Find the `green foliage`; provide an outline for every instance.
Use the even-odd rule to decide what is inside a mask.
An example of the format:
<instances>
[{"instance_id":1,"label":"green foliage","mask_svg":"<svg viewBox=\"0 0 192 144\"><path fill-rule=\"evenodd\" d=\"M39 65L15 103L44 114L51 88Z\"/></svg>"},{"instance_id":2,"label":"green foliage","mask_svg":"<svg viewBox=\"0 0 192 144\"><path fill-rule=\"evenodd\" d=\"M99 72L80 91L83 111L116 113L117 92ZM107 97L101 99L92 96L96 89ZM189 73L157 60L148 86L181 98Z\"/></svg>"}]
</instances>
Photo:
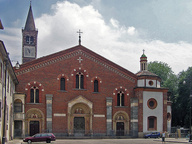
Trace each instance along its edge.
<instances>
[{"instance_id":1,"label":"green foliage","mask_svg":"<svg viewBox=\"0 0 192 144\"><path fill-rule=\"evenodd\" d=\"M179 77L178 78L179 82L178 87L178 97L177 97L175 105L178 106L175 108L175 112L172 113L178 116L177 117L174 121L175 125L180 125L185 127L189 127L189 123L190 107L190 90L192 90L192 67L190 67L186 70L188 71L183 71L179 73Z\"/></svg>"},{"instance_id":2,"label":"green foliage","mask_svg":"<svg viewBox=\"0 0 192 144\"><path fill-rule=\"evenodd\" d=\"M175 99L176 94L177 96L178 83L178 79L176 75L174 74L171 68L168 64L161 62L153 61L155 62L150 62L148 65L148 70L153 73L154 73L160 77L162 81L161 82L161 87L163 87L168 88L170 93L171 93L171 99L174 103Z\"/></svg>"},{"instance_id":3,"label":"green foliage","mask_svg":"<svg viewBox=\"0 0 192 144\"><path fill-rule=\"evenodd\" d=\"M166 80L170 78L169 77L173 74L172 68L171 70L170 66L168 66L168 64L161 62L153 61L155 62L150 62L148 65L148 70L153 73L157 74L162 80L161 84L163 85Z\"/></svg>"}]
</instances>

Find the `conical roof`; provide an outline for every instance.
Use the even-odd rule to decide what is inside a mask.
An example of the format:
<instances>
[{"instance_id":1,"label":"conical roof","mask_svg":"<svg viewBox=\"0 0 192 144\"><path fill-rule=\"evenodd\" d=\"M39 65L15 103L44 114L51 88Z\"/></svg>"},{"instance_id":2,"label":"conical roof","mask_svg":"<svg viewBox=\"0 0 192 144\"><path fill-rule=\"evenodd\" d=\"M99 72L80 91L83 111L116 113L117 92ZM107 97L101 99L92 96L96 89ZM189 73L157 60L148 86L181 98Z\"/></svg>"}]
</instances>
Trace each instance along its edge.
<instances>
[{"instance_id":1,"label":"conical roof","mask_svg":"<svg viewBox=\"0 0 192 144\"><path fill-rule=\"evenodd\" d=\"M35 24L33 16L31 4L30 6L27 18L24 30L35 30Z\"/></svg>"},{"instance_id":2,"label":"conical roof","mask_svg":"<svg viewBox=\"0 0 192 144\"><path fill-rule=\"evenodd\" d=\"M150 72L147 70L142 70L144 71L139 71L139 72L135 74L138 76L153 76L157 77L159 76L155 74L151 72Z\"/></svg>"}]
</instances>

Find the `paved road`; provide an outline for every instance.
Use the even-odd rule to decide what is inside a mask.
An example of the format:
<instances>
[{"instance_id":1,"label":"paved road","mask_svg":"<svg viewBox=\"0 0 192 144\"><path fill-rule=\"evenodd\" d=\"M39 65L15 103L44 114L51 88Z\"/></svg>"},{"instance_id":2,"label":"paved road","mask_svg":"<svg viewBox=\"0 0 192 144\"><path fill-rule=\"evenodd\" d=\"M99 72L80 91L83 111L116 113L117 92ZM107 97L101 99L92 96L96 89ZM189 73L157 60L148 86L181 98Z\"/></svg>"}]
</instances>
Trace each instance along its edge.
<instances>
[{"instance_id":1,"label":"paved road","mask_svg":"<svg viewBox=\"0 0 192 144\"><path fill-rule=\"evenodd\" d=\"M51 142L51 144L162 144L161 139L63 139L61 140L59 139L54 142ZM188 140L184 139L167 138L165 144L184 144L188 143L189 144ZM8 144L28 144L23 142L22 141L22 140L14 140L7 143ZM47 144L44 142L40 142L42 143L37 142L32 144Z\"/></svg>"},{"instance_id":2,"label":"paved road","mask_svg":"<svg viewBox=\"0 0 192 144\"><path fill-rule=\"evenodd\" d=\"M162 144L162 142L160 141L153 142L155 141L151 139L145 140L147 139L95 139L97 140L91 139L93 140L75 140L75 143L74 143L74 139L73 142L69 140L61 141L58 140L56 143L53 144L74 144L76 143L77 144Z\"/></svg>"}]
</instances>

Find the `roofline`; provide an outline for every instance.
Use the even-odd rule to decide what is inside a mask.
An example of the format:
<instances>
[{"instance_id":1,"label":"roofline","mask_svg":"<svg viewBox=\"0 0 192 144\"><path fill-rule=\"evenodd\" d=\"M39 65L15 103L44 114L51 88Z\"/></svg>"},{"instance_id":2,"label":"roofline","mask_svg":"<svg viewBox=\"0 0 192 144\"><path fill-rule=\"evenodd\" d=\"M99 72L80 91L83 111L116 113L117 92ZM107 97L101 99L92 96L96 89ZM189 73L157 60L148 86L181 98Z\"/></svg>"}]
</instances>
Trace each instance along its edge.
<instances>
[{"instance_id":1,"label":"roofline","mask_svg":"<svg viewBox=\"0 0 192 144\"><path fill-rule=\"evenodd\" d=\"M25 68L29 67L34 64L35 64L55 58L64 54L72 52L76 50L81 49L86 52L94 56L95 57L96 57L114 67L125 73L129 74L130 76L136 80L137 80L137 75L120 66L98 54L87 48L81 45L77 45L77 46L72 47L68 49L63 50L49 55L42 57L39 58L32 61L28 62L25 63L20 65L20 69L16 70L17 72Z\"/></svg>"},{"instance_id":2,"label":"roofline","mask_svg":"<svg viewBox=\"0 0 192 144\"><path fill-rule=\"evenodd\" d=\"M170 89L166 88L161 87L163 88L150 87L136 87L133 89L137 90L135 89L141 89L150 90L154 89L152 90L167 90L168 91Z\"/></svg>"},{"instance_id":3,"label":"roofline","mask_svg":"<svg viewBox=\"0 0 192 144\"><path fill-rule=\"evenodd\" d=\"M8 69L9 69L11 74L12 74L13 78L13 82L14 80L15 84L18 84L19 83L16 75L13 68L12 64L8 55L8 53L2 40L0 40L0 44L3 46L1 47L0 45L0 48L2 55L2 60L4 61L8 60ZM8 59L7 58L8 56Z\"/></svg>"},{"instance_id":4,"label":"roofline","mask_svg":"<svg viewBox=\"0 0 192 144\"><path fill-rule=\"evenodd\" d=\"M156 77L160 79L161 81L161 79L158 75L154 76L156 75L137 75L138 79L140 77L150 76L148 77Z\"/></svg>"}]
</instances>

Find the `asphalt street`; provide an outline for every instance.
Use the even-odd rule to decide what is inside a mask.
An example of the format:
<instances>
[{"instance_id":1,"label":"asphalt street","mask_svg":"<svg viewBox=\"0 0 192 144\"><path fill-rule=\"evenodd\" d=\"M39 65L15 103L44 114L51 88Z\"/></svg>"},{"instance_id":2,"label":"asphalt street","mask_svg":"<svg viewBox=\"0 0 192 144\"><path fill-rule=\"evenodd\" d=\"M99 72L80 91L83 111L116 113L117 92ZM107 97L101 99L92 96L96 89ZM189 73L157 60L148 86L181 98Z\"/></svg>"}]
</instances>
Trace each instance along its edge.
<instances>
[{"instance_id":1,"label":"asphalt street","mask_svg":"<svg viewBox=\"0 0 192 144\"><path fill-rule=\"evenodd\" d=\"M55 141L50 143L53 144L186 144L186 143L190 144L187 139L183 139L167 138L165 143L162 143L161 139L58 139ZM14 140L7 143L8 144L28 144L23 142L22 141L22 140ZM31 143L34 144L47 144L44 142L37 142L35 143Z\"/></svg>"}]
</instances>

